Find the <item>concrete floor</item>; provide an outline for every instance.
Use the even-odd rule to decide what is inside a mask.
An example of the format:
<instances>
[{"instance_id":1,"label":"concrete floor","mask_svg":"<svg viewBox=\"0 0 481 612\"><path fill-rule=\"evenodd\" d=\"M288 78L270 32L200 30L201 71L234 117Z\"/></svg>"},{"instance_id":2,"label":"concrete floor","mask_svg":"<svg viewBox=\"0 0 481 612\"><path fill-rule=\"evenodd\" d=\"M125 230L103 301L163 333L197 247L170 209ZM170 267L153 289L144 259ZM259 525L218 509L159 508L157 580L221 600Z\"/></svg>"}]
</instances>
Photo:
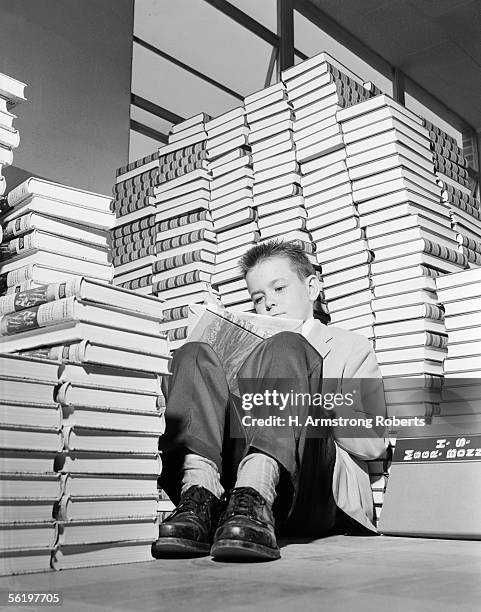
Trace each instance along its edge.
<instances>
[{"instance_id":1,"label":"concrete floor","mask_svg":"<svg viewBox=\"0 0 481 612\"><path fill-rule=\"evenodd\" d=\"M282 612L325 610L329 612L375 612L379 610L391 612L479 612L481 597L481 542L411 538L335 536L312 542L282 544L282 560L268 563L215 563L211 558L158 560L151 562L0 578L1 604L6 601L6 590L55 591L63 593L64 603L62 609L69 612L144 611L195 612L256 610ZM37 608L16 606L15 610L33 610ZM0 610L14 609L0 606Z\"/></svg>"}]
</instances>

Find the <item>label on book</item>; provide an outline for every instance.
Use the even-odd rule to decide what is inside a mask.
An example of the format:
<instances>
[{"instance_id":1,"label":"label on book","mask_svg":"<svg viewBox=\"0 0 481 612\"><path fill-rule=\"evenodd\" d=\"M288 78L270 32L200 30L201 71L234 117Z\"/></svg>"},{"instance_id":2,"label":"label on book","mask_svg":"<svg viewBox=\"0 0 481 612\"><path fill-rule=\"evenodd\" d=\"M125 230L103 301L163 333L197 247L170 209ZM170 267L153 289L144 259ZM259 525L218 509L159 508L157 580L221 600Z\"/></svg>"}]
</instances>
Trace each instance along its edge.
<instances>
[{"instance_id":1,"label":"label on book","mask_svg":"<svg viewBox=\"0 0 481 612\"><path fill-rule=\"evenodd\" d=\"M475 435L435 437L404 439L397 439L393 460L393 463L403 464L410 463L417 463L481 461L481 434Z\"/></svg>"}]
</instances>

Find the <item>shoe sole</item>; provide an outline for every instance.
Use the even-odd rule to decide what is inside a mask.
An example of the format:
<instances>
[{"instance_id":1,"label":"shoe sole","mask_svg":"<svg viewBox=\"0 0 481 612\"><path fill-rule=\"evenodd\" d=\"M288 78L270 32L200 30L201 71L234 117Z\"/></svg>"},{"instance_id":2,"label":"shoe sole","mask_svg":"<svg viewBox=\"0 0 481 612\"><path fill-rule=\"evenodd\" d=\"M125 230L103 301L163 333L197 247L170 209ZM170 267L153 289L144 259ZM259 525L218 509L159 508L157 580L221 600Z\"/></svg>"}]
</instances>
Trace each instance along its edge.
<instances>
[{"instance_id":1,"label":"shoe sole","mask_svg":"<svg viewBox=\"0 0 481 612\"><path fill-rule=\"evenodd\" d=\"M275 549L258 544L231 539L223 539L214 543L211 549L211 555L215 558L219 559L264 560L274 560L281 557L279 549Z\"/></svg>"},{"instance_id":2,"label":"shoe sole","mask_svg":"<svg viewBox=\"0 0 481 612\"><path fill-rule=\"evenodd\" d=\"M156 558L161 558L167 556L179 556L196 555L194 556L208 555L210 551L210 544L194 542L191 540L172 537L164 537L153 543L151 548L152 556Z\"/></svg>"}]
</instances>

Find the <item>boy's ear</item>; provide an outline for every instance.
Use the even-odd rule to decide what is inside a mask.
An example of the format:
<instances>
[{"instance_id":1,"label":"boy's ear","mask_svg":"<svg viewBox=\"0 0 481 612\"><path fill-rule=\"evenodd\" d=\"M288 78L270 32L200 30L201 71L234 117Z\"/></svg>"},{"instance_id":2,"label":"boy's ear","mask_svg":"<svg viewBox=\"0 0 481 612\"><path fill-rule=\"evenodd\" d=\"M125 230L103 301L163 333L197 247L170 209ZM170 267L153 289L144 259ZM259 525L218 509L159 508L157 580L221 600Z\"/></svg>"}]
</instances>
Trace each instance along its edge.
<instances>
[{"instance_id":1,"label":"boy's ear","mask_svg":"<svg viewBox=\"0 0 481 612\"><path fill-rule=\"evenodd\" d=\"M308 288L309 296L310 300L315 301L318 297L321 290L321 284L319 278L314 274L309 276L306 280L308 284Z\"/></svg>"}]
</instances>

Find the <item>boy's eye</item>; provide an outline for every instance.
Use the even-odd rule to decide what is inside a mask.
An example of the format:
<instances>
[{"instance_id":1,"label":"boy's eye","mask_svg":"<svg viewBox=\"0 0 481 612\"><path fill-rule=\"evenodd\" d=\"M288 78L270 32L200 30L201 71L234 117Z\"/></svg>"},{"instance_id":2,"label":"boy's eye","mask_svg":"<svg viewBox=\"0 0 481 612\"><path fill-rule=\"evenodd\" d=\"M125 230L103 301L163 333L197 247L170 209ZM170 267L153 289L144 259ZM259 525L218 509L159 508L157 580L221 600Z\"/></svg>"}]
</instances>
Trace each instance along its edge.
<instances>
[{"instance_id":1,"label":"boy's eye","mask_svg":"<svg viewBox=\"0 0 481 612\"><path fill-rule=\"evenodd\" d=\"M279 286L274 289L276 290L274 291L279 292L285 289L287 287L283 286Z\"/></svg>"},{"instance_id":2,"label":"boy's eye","mask_svg":"<svg viewBox=\"0 0 481 612\"><path fill-rule=\"evenodd\" d=\"M259 305L263 299L263 296L262 296L255 298L253 301L254 305Z\"/></svg>"}]
</instances>

